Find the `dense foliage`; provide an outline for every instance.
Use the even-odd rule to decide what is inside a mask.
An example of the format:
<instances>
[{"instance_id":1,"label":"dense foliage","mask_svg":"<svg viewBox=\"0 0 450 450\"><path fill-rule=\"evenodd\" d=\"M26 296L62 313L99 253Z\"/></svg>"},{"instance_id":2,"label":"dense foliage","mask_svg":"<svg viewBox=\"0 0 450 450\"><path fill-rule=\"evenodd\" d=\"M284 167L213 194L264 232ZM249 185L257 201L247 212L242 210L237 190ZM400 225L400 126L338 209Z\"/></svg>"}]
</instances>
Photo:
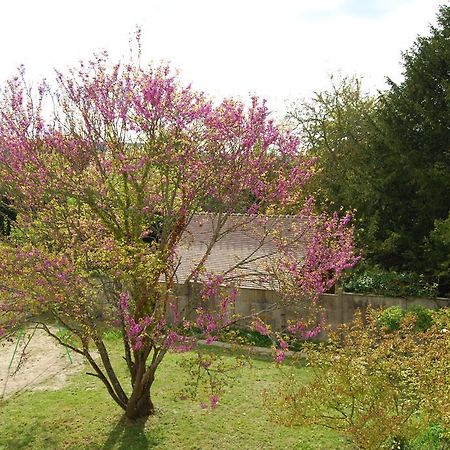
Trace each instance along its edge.
<instances>
[{"instance_id":1,"label":"dense foliage","mask_svg":"<svg viewBox=\"0 0 450 450\"><path fill-rule=\"evenodd\" d=\"M370 154L367 149L373 124L372 119L377 107L376 99L363 91L361 80L355 77L331 77L331 89L315 93L312 99L295 104L287 114L287 119L294 129L301 137L301 144L307 156L317 158L316 174L307 188L310 192L314 192L322 208L332 211L344 205L348 209L356 209L360 223L365 215L358 209L373 199L371 172L366 170L370 162ZM356 230L361 234L361 222ZM366 239L367 233L363 233Z\"/></svg>"},{"instance_id":2,"label":"dense foliage","mask_svg":"<svg viewBox=\"0 0 450 450\"><path fill-rule=\"evenodd\" d=\"M376 96L365 95L357 78L333 79L332 89L317 94L311 101L295 106L288 116L303 138L306 152L320 158L318 165L320 171L312 186L318 191L324 210L331 210L338 206L354 210L358 225L357 244L371 264L390 270L423 274L430 280L438 283L440 295L450 292L448 221L450 207L450 48L448 44L450 33L450 6L441 6L436 25L431 27L429 35L419 37L410 50L403 54L404 80L398 84L391 81L388 90Z\"/></svg>"},{"instance_id":3,"label":"dense foliage","mask_svg":"<svg viewBox=\"0 0 450 450\"><path fill-rule=\"evenodd\" d=\"M439 12L437 25L431 28L429 36L419 37L412 48L403 55L404 81L398 85L392 82L390 90L382 97L378 125L381 131L380 140L374 140L374 151L378 157L377 185L384 222L377 235L377 239L382 245L376 257L386 265L405 268L416 268L428 272L427 264L433 261L425 261L423 256L425 240L434 228L434 220L447 218L450 210L450 127L450 47L448 43L450 36L450 6L443 6Z\"/></svg>"},{"instance_id":4,"label":"dense foliage","mask_svg":"<svg viewBox=\"0 0 450 450\"><path fill-rule=\"evenodd\" d=\"M342 283L343 288L348 292L367 293L381 295L391 297L425 297L432 298L437 295L437 283L426 282L424 275L419 275L413 272L399 272L392 270L383 269L377 266L370 267L366 263L362 265L345 276Z\"/></svg>"}]
</instances>

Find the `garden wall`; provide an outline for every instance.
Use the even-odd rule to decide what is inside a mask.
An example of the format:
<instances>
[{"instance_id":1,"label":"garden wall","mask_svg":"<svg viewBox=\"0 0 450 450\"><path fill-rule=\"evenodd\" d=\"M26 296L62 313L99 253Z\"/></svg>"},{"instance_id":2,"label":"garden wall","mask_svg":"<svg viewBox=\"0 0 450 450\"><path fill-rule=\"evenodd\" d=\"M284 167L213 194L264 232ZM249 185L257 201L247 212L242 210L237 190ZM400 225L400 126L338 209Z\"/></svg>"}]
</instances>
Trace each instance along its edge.
<instances>
[{"instance_id":1,"label":"garden wall","mask_svg":"<svg viewBox=\"0 0 450 450\"><path fill-rule=\"evenodd\" d=\"M450 299L442 298L433 299L425 298L412 298L388 297L373 295L338 292L337 294L321 294L320 301L325 310L327 323L334 327L351 321L357 309L363 311L370 305L375 308L395 306L399 306L406 310L418 305L432 309L450 306ZM286 308L271 309L278 299L278 293L269 290L248 288L241 288L238 292L238 296L235 306L234 312L244 317L261 310L271 310L262 315L264 319L275 330L283 329L289 319L294 319ZM177 296L179 300L179 305L182 309L188 305L198 305L200 285L191 284L177 286ZM318 336L323 339L325 335ZM210 307L215 306L210 303Z\"/></svg>"}]
</instances>

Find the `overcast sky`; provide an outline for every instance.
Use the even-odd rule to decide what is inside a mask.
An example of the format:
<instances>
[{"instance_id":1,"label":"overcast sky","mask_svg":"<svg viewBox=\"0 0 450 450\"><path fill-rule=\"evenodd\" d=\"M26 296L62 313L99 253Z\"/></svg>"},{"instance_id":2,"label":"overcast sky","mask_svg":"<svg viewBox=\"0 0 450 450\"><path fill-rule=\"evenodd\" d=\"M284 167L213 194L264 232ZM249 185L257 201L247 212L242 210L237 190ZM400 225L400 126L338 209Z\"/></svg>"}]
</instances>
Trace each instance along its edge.
<instances>
[{"instance_id":1,"label":"overcast sky","mask_svg":"<svg viewBox=\"0 0 450 450\"><path fill-rule=\"evenodd\" d=\"M0 30L2 57L0 72L1 81L11 75L19 64L24 63L30 77L51 76L53 67L63 68L89 56L95 51L106 48L115 58L127 53L129 36L138 24L142 29L143 57L150 61L169 61L180 70L184 80L216 97L231 96L245 97L249 93L255 93L268 99L273 108L280 110L285 101L308 96L314 91L327 86L327 73L340 71L363 76L369 89L383 89L386 74L397 81L401 78L400 53L411 46L417 34L427 33L429 24L434 23L439 4L449 3L444 0L172 0L79 0L75 1L51 0L15 0L2 3Z\"/></svg>"}]
</instances>

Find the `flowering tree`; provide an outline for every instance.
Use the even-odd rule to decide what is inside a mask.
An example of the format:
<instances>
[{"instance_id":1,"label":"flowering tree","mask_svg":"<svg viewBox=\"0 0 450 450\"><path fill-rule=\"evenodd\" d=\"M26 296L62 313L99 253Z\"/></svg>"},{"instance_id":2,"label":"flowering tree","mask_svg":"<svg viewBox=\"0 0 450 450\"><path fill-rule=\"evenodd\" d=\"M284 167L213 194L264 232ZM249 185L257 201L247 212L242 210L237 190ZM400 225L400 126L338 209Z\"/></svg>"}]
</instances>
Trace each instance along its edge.
<instances>
[{"instance_id":1,"label":"flowering tree","mask_svg":"<svg viewBox=\"0 0 450 450\"><path fill-rule=\"evenodd\" d=\"M264 103L253 97L250 107L233 100L225 100L218 105L188 86L182 86L169 67L143 68L131 63L111 65L105 53L65 73L57 73L55 87L42 83L35 92L26 85L22 71L5 85L0 113L0 177L5 197L17 213L11 234L0 241L0 290L2 294L0 334L6 335L28 320L35 320L61 344L84 356L92 367L92 375L101 379L115 402L133 419L152 414L151 390L157 368L168 350L190 350L195 343L186 332L193 324L209 336L230 324L229 306L235 301L236 291L219 289L225 278L219 274L205 274L205 264L214 246L221 238L227 218L234 212L248 212L248 222L261 219L263 213L280 214L295 210L299 226L293 239L306 241L307 254L300 262L281 235L277 235L280 256L275 272L306 293L316 294L331 286L345 267L353 264L351 230L346 226L348 219L314 217L311 201L302 203L302 188L312 174L312 163L299 157L297 140L274 124ZM178 309L174 291L179 263L177 248L194 214L207 208L217 219L217 227L203 255L187 280L206 280L202 298L220 295L219 307L213 312L198 308L196 319L187 320L186 311ZM104 331L116 326L123 336L123 355L129 370L131 389L125 388L119 380L104 341ZM52 318L68 330L73 340L61 339L42 317ZM49 99L53 105L53 114L48 114Z\"/></svg>"}]
</instances>

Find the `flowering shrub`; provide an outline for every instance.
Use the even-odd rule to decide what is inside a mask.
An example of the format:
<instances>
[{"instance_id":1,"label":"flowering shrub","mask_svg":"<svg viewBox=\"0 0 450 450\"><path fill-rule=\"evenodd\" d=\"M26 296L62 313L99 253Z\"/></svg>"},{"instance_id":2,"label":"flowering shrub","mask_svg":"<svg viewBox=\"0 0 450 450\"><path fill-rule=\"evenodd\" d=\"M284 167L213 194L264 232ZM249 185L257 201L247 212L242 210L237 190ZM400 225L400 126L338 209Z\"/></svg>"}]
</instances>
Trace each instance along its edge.
<instances>
[{"instance_id":1,"label":"flowering shrub","mask_svg":"<svg viewBox=\"0 0 450 450\"><path fill-rule=\"evenodd\" d=\"M196 354L186 358L179 364L188 376L187 381L183 390L180 394L182 398L191 398L196 399L200 392L202 398L207 398L207 401L202 401L200 405L202 409L212 408L213 409L217 407L221 396L225 388L235 382L239 375L238 369L249 364L248 358L243 355L236 356L233 362L226 362L215 353L196 352Z\"/></svg>"}]
</instances>

